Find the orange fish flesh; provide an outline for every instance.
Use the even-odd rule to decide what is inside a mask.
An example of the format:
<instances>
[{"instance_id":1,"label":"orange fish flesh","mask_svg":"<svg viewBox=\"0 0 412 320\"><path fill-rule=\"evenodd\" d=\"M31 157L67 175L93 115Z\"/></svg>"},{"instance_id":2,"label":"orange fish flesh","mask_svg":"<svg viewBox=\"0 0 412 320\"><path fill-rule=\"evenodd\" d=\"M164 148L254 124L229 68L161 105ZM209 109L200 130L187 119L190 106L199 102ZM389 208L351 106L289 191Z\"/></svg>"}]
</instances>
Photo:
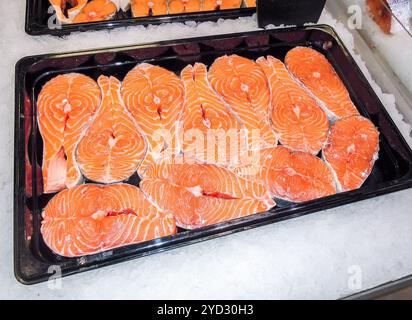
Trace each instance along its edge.
<instances>
[{"instance_id":1,"label":"orange fish flesh","mask_svg":"<svg viewBox=\"0 0 412 320\"><path fill-rule=\"evenodd\" d=\"M140 187L147 196L162 209L173 213L179 226L188 229L192 229L266 211L276 204L270 197L266 189L263 185L241 178L228 169L214 165L191 163L176 164L172 163L158 163L152 164L146 173L147 177L140 182Z\"/></svg>"},{"instance_id":2,"label":"orange fish flesh","mask_svg":"<svg viewBox=\"0 0 412 320\"><path fill-rule=\"evenodd\" d=\"M181 73L181 78L184 85L185 96L184 101L183 132L183 151L186 158L192 158L202 162L226 165L236 164L245 148L246 142L244 131L239 120L229 107L219 95L214 92L209 83L207 76L207 70L205 64L197 63L193 65L189 65L184 68Z\"/></svg>"},{"instance_id":3,"label":"orange fish flesh","mask_svg":"<svg viewBox=\"0 0 412 320\"><path fill-rule=\"evenodd\" d=\"M101 89L103 98L100 106L90 126L85 135L80 142L77 149L77 161L82 172L89 180L101 183L111 183L123 181L131 176L138 168L145 156L146 152L146 142L133 118L127 110L121 98L120 91L121 82L114 77L99 76L98 83Z\"/></svg>"},{"instance_id":4,"label":"orange fish flesh","mask_svg":"<svg viewBox=\"0 0 412 320\"><path fill-rule=\"evenodd\" d=\"M333 67L324 55L313 49L306 47L296 47L288 52L285 59L285 63L290 72L319 100L320 104L331 118L340 118L355 115L359 115L357 108L353 103L345 86L335 71Z\"/></svg>"},{"instance_id":5,"label":"orange fish flesh","mask_svg":"<svg viewBox=\"0 0 412 320\"><path fill-rule=\"evenodd\" d=\"M201 10L201 1L197 0L170 0L168 4L169 11L168 11L170 14L183 13L197 12Z\"/></svg>"},{"instance_id":6,"label":"orange fish flesh","mask_svg":"<svg viewBox=\"0 0 412 320\"><path fill-rule=\"evenodd\" d=\"M73 23L84 23L91 22L108 20L112 18L117 11L116 4L109 0L92 0L80 11L73 20Z\"/></svg>"},{"instance_id":7,"label":"orange fish flesh","mask_svg":"<svg viewBox=\"0 0 412 320\"><path fill-rule=\"evenodd\" d=\"M329 122L325 113L318 105L316 101L294 80L282 62L269 55L266 59L262 57L256 60L267 76L271 89L272 100L271 123L281 143L285 146L297 151L307 152L316 155L322 148L326 141L329 128Z\"/></svg>"},{"instance_id":8,"label":"orange fish flesh","mask_svg":"<svg viewBox=\"0 0 412 320\"><path fill-rule=\"evenodd\" d=\"M50 3L53 7L56 13L57 19L58 19L60 23L71 23L73 20L79 13L87 4L88 0L49 0Z\"/></svg>"},{"instance_id":9,"label":"orange fish flesh","mask_svg":"<svg viewBox=\"0 0 412 320\"><path fill-rule=\"evenodd\" d=\"M244 178L261 183L266 186L271 194L276 198L292 202L302 202L317 199L335 194L337 191L333 175L325 163L319 158L308 153L297 151L293 151L283 146L279 146L275 148L269 148L261 150L258 168L252 167L236 168L236 173Z\"/></svg>"},{"instance_id":10,"label":"orange fish flesh","mask_svg":"<svg viewBox=\"0 0 412 320\"><path fill-rule=\"evenodd\" d=\"M78 184L83 180L75 158L75 152L80 139L87 129L93 116L101 101L101 95L100 90L96 82L92 79L84 75L75 73L70 73L57 76L45 84L40 93L37 102L38 122L40 131L43 141L43 166L42 164L44 192L51 193L59 191L67 187L72 187Z\"/></svg>"},{"instance_id":11,"label":"orange fish flesh","mask_svg":"<svg viewBox=\"0 0 412 320\"><path fill-rule=\"evenodd\" d=\"M122 84L121 92L124 103L142 131L148 143L147 155L139 169L139 175L143 176L147 165L158 159L165 159L179 153L181 148L179 137L179 128L183 110L183 86L178 76L164 68L146 63L142 63L130 71L126 76Z\"/></svg>"},{"instance_id":12,"label":"orange fish flesh","mask_svg":"<svg viewBox=\"0 0 412 320\"><path fill-rule=\"evenodd\" d=\"M175 234L176 230L175 220L171 214L167 214L155 207L143 194L139 188L126 184L102 185L86 184L62 191L49 201L42 214L43 218L41 230L45 243L56 253L62 256L73 257L93 254L123 246L150 240Z\"/></svg>"},{"instance_id":13,"label":"orange fish flesh","mask_svg":"<svg viewBox=\"0 0 412 320\"><path fill-rule=\"evenodd\" d=\"M323 157L334 173L340 190L347 191L357 189L362 185L370 174L377 158L379 149L379 133L371 121L361 116L353 116L336 121L331 129L327 144L323 151Z\"/></svg>"},{"instance_id":14,"label":"orange fish flesh","mask_svg":"<svg viewBox=\"0 0 412 320\"><path fill-rule=\"evenodd\" d=\"M248 149L259 149L263 147L272 147L277 145L277 139L273 130L270 125L269 112L271 108L270 91L266 76L261 68L253 61L237 55L223 56L216 59L210 68L208 76L211 84L215 91L221 95L234 111L245 126L248 132Z\"/></svg>"},{"instance_id":15,"label":"orange fish flesh","mask_svg":"<svg viewBox=\"0 0 412 320\"><path fill-rule=\"evenodd\" d=\"M141 17L150 16L165 15L168 13L166 0L131 0L131 8L133 17Z\"/></svg>"}]
</instances>

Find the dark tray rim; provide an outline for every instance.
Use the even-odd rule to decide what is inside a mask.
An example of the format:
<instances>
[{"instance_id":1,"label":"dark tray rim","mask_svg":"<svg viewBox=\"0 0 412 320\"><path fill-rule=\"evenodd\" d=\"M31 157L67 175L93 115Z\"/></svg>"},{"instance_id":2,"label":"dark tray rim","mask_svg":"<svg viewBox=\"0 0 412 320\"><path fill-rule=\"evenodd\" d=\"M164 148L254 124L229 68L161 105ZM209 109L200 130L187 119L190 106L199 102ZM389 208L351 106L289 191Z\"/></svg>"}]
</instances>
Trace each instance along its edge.
<instances>
[{"instance_id":1,"label":"dark tray rim","mask_svg":"<svg viewBox=\"0 0 412 320\"><path fill-rule=\"evenodd\" d=\"M192 21L200 22L207 21L215 21L221 18L224 19L235 19L240 17L251 16L256 12L256 7L252 8L243 7L243 8L214 11L208 11L167 15L144 17L129 18L77 24L71 24L63 25L61 29L50 29L45 25L37 23L34 19L34 2L40 0L26 0L25 31L28 34L32 36L46 35L59 36L65 36L75 32L79 32L103 30L109 30L121 27L126 27L136 25L145 25L179 22Z\"/></svg>"},{"instance_id":2,"label":"dark tray rim","mask_svg":"<svg viewBox=\"0 0 412 320\"><path fill-rule=\"evenodd\" d=\"M412 187L412 172L408 172L406 176L401 179L397 179L378 185L377 189L372 188L360 189L353 191L339 193L339 198L335 195L288 207L274 214L270 212L259 214L258 218L254 215L194 230L191 235L182 240L183 236L177 237L160 247L155 245L148 251L142 251L130 249L126 255L76 269L65 271L62 276L67 276L72 274L86 271L164 251L215 238L256 227L306 215L318 211L327 209L397 191ZM25 162L21 163L21 159L24 154L24 138L19 130L21 105L24 98L21 91L22 81L22 75L24 75L26 63L31 63L40 59L87 55L105 52L122 51L135 49L179 44L194 41L217 40L221 38L236 37L264 34L268 32L277 32L282 33L286 32L318 30L325 32L333 36L367 85L369 84L347 49L335 31L331 26L323 24L300 27L261 30L242 33L237 33L190 38L119 47L113 47L54 54L48 54L23 57L16 63L15 112L15 139L14 158L15 162L14 175L14 273L17 280L26 285L39 283L47 280L47 275L28 277L22 273L18 258L20 254L18 243L19 243L19 215L24 214L24 203L21 201L22 197L20 185L24 178L24 167ZM384 107L381 111L398 134L400 141L406 149L411 157L412 151ZM380 101L375 92L372 90L374 97Z\"/></svg>"}]
</instances>

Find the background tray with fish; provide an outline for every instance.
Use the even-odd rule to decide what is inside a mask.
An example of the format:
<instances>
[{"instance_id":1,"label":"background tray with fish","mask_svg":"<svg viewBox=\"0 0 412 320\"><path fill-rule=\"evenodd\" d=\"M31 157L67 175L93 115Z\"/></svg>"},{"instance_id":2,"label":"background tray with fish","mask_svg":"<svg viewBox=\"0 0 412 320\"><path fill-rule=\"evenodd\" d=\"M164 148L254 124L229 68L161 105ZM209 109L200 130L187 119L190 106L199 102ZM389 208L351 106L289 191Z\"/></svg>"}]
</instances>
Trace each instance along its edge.
<instances>
[{"instance_id":1,"label":"background tray with fish","mask_svg":"<svg viewBox=\"0 0 412 320\"><path fill-rule=\"evenodd\" d=\"M133 25L144 25L165 23L176 22L193 21L199 22L204 21L215 21L221 18L226 19L232 19L244 16L250 16L256 12L256 7L248 7L242 2L241 7L236 9L231 9L208 11L202 11L187 13L181 13L162 15L155 15L143 17L133 17L130 9L125 11L121 10L117 11L113 17L109 20L83 23L74 23L58 25L54 16L54 11L50 4L49 0L27 0L26 7L26 18L25 29L28 34L33 35L43 35L48 34L56 36L62 36L67 35L73 32L94 30L111 29L119 27L125 27Z\"/></svg>"},{"instance_id":2,"label":"background tray with fish","mask_svg":"<svg viewBox=\"0 0 412 320\"><path fill-rule=\"evenodd\" d=\"M47 280L57 269L64 276L132 259L259 226L303 215L407 188L412 187L412 152L371 87L332 28L323 25L316 26L271 30L161 42L148 45L105 49L82 52L34 56L21 59L16 66L15 153L14 243L15 275L22 283L31 284ZM43 146L37 123L36 99L43 85L56 75L74 72L78 72L97 79L101 74L115 76L121 80L137 63L146 62L164 67L178 74L188 63L202 62L208 66L219 56L235 53L253 60L261 56L271 55L283 60L287 52L297 46L311 46L325 55L332 64L348 89L353 101L363 116L370 119L380 132L380 154L371 174L360 189L298 204L279 202L276 207L267 212L192 230L181 230L175 235L77 258L66 258L53 253L45 244L40 232L41 212L54 194L42 194L41 164ZM126 182L133 185L139 185L139 178L136 173Z\"/></svg>"}]
</instances>

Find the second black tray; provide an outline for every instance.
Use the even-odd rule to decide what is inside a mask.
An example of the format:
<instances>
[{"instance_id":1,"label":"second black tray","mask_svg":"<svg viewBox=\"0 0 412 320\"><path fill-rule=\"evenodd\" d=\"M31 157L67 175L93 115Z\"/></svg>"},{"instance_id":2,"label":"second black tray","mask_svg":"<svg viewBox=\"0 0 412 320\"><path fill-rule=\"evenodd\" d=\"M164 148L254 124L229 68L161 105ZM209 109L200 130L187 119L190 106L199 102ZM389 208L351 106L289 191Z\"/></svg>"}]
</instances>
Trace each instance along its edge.
<instances>
[{"instance_id":1,"label":"second black tray","mask_svg":"<svg viewBox=\"0 0 412 320\"><path fill-rule=\"evenodd\" d=\"M177 22L194 21L198 22L207 21L216 21L219 19L233 19L244 16L250 16L256 12L256 8L244 8L224 10L198 12L194 13L171 14L167 15L143 17L135 18L131 17L130 10L127 12L119 11L112 20L77 24L65 24L56 28L53 23L49 26L48 23L53 13L49 12L50 4L48 0L26 0L26 16L25 31L30 35L43 35L64 36L74 32L78 32L95 30L112 29L119 27L125 27L135 25L144 25Z\"/></svg>"}]
</instances>

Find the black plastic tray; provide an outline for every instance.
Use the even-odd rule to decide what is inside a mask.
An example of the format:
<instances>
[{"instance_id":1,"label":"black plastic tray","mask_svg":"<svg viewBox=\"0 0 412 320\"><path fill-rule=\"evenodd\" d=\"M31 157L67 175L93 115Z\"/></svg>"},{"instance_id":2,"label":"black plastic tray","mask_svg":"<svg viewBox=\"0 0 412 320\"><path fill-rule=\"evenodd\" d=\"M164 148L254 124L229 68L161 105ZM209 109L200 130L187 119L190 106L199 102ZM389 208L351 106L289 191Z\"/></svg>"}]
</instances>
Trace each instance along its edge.
<instances>
[{"instance_id":1,"label":"black plastic tray","mask_svg":"<svg viewBox=\"0 0 412 320\"><path fill-rule=\"evenodd\" d=\"M163 42L148 45L106 49L71 53L34 56L21 59L16 66L15 153L14 243L15 276L21 283L30 284L45 281L55 270L55 266L59 267L63 276L92 269L236 232L266 224L300 216L317 211L411 187L412 183L412 152L367 81L332 28L327 25L285 29L279 29ZM101 74L117 76L120 80L138 63L143 61L163 66L178 73L187 64L199 61L209 65L220 55L236 53L252 59L270 54L283 59L288 50L298 45L311 46L325 54L341 76L361 114L370 119L380 130L380 153L371 175L359 190L347 192L300 204L281 203L267 213L250 216L191 231L180 230L176 235L128 246L81 258L64 258L53 253L44 243L40 233L41 211L53 195L41 195L41 173L42 141L37 127L36 112L36 98L42 86L47 81L58 74L70 72L80 72L88 75L95 79ZM127 182L137 185L139 180L135 175Z\"/></svg>"},{"instance_id":2,"label":"black plastic tray","mask_svg":"<svg viewBox=\"0 0 412 320\"><path fill-rule=\"evenodd\" d=\"M49 0L26 0L26 16L25 31L30 35L45 35L64 36L73 32L77 32L94 30L111 29L119 27L125 27L133 25L144 25L177 22L194 21L198 22L207 21L216 21L221 18L226 19L232 19L244 16L251 16L256 12L256 8L244 8L201 12L191 13L173 14L158 16L142 17L132 18L130 10L127 12L119 11L112 20L77 24L67 24L63 25L59 28L48 28L48 21L52 14L48 13L48 9L50 6Z\"/></svg>"}]
</instances>

